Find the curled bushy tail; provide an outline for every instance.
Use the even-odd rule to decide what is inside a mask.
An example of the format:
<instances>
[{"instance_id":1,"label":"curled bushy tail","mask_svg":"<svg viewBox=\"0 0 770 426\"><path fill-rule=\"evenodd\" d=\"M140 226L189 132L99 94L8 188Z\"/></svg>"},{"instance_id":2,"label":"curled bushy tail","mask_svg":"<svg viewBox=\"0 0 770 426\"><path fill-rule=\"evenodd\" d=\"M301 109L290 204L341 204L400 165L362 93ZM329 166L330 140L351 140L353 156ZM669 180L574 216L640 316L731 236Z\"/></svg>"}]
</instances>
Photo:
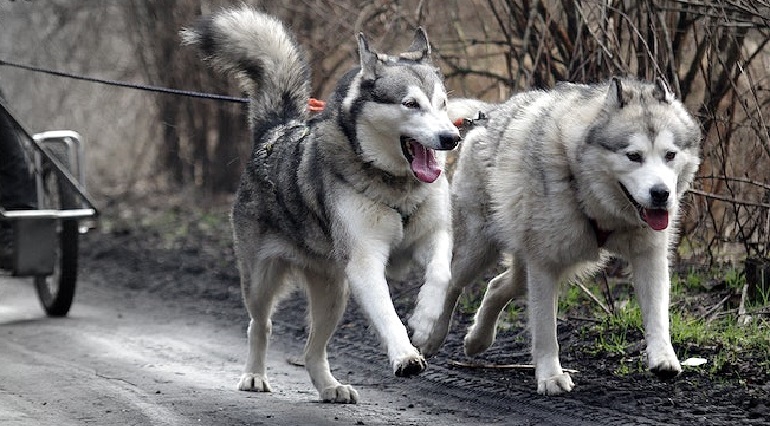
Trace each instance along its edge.
<instances>
[{"instance_id":1,"label":"curled bushy tail","mask_svg":"<svg viewBox=\"0 0 770 426\"><path fill-rule=\"evenodd\" d=\"M253 127L258 127L260 122L277 120L284 121L295 118L306 118L306 108L310 92L309 70L299 46L292 36L278 19L246 7L234 9L227 9L212 15L200 18L193 26L183 29L180 33L184 44L196 46L213 67L234 74L251 97L251 119Z\"/></svg>"}]
</instances>

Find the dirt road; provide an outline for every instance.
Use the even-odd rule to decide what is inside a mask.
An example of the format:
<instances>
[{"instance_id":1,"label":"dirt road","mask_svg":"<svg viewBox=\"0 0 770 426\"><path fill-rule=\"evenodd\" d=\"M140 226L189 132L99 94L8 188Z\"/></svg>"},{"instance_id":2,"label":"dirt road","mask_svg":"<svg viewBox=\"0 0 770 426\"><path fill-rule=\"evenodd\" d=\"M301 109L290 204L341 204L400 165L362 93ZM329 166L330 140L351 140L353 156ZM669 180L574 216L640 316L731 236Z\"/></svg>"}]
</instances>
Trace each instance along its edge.
<instances>
[{"instance_id":1,"label":"dirt road","mask_svg":"<svg viewBox=\"0 0 770 426\"><path fill-rule=\"evenodd\" d=\"M29 281L1 278L0 286L0 424L13 426L108 424L167 425L419 425L480 424L496 422L498 418L477 407L465 406L459 401L449 401L449 409L438 406L430 395L410 391L408 382L377 388L360 383L358 387L364 401L354 407L316 403L316 395L303 368L285 362L300 348L280 341L271 348L269 362L274 394L241 393L234 388L240 372L245 344L241 327L221 317L216 318L190 302L160 301L146 293L97 287L87 281L82 284L70 317L63 319L45 319ZM512 424L531 424L527 419Z\"/></svg>"}]
</instances>

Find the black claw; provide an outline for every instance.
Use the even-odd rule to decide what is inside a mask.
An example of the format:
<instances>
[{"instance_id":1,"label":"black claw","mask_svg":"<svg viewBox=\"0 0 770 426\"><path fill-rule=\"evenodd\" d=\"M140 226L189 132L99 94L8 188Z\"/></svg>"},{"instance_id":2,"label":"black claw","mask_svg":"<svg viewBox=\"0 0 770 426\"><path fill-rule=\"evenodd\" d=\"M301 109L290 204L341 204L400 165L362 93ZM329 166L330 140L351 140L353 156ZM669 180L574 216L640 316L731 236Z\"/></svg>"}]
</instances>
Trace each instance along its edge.
<instances>
[{"instance_id":1,"label":"black claw","mask_svg":"<svg viewBox=\"0 0 770 426\"><path fill-rule=\"evenodd\" d=\"M427 368L427 364L424 359L420 358L421 359L411 360L406 364L397 369L395 373L397 377L412 377L418 375Z\"/></svg>"},{"instance_id":2,"label":"black claw","mask_svg":"<svg viewBox=\"0 0 770 426\"><path fill-rule=\"evenodd\" d=\"M679 375L681 373L675 369L653 368L651 370L653 374L661 380L666 380L671 379Z\"/></svg>"}]
</instances>

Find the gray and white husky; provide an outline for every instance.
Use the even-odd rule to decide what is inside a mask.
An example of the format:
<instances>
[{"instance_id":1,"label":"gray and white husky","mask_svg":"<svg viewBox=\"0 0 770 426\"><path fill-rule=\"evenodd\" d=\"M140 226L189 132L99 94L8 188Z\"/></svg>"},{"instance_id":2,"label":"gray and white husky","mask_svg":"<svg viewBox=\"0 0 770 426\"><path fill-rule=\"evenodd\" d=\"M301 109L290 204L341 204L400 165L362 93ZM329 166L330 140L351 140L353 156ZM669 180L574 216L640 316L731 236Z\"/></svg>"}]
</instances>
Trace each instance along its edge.
<instances>
[{"instance_id":1,"label":"gray and white husky","mask_svg":"<svg viewBox=\"0 0 770 426\"><path fill-rule=\"evenodd\" d=\"M342 315L350 291L373 324L385 346L393 370L397 376L417 375L427 367L419 351L410 342L407 330L393 308L385 273L413 261L425 269L425 283L418 297L435 299L448 285L451 256L451 219L449 187L444 173L445 151L456 147L461 136L447 116L447 98L441 75L431 63L427 35L419 28L408 51L394 57L372 51L362 34L357 38L361 65L343 76L321 116L310 117L307 108L310 93L309 70L299 46L279 20L249 8L229 9L201 19L193 26L182 31L183 42L197 46L215 68L235 74L251 95L250 122L253 132L253 153L242 177L232 212L235 244L244 301L251 319L248 331L248 358L238 389L249 391L270 391L265 369L265 358L271 327L271 314L280 297L291 284L304 284L308 293L310 329L304 355L307 370L323 402L356 403L358 391L332 377L325 348Z\"/></svg>"},{"instance_id":2,"label":"gray and white husky","mask_svg":"<svg viewBox=\"0 0 770 426\"><path fill-rule=\"evenodd\" d=\"M528 291L533 363L536 367L537 391L542 394L558 394L573 389L573 381L560 365L556 332L557 285L560 281L583 277L597 270L609 254L618 254L631 261L635 292L642 310L649 369L661 376L676 375L681 369L669 337L669 248L675 238L680 198L691 183L699 162L700 128L662 80L651 83L616 78L602 85L561 84L551 91L534 91L518 94L502 105L491 105L472 100L449 101L450 118L477 115L479 110L487 115L487 123L469 131L462 146L457 169L452 181L454 244L452 279L443 307L418 307L417 310L443 310L437 321L412 341L427 354L435 352L445 337L454 306L462 290L505 254L513 260L509 268L489 283L481 305L464 340L467 355L482 352L494 342L497 315L511 299Z\"/></svg>"}]
</instances>

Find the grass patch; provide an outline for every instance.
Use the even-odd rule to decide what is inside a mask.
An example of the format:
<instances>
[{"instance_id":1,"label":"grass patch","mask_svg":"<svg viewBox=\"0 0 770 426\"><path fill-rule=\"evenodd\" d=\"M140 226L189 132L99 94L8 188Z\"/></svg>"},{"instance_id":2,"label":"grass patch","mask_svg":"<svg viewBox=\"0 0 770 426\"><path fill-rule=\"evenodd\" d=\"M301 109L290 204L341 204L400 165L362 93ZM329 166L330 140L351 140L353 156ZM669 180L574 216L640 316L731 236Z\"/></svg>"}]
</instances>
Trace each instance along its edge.
<instances>
[{"instance_id":1,"label":"grass patch","mask_svg":"<svg viewBox=\"0 0 770 426\"><path fill-rule=\"evenodd\" d=\"M521 319L524 314L524 310L514 301L510 301L498 317L497 327L499 331L507 331L524 325Z\"/></svg>"},{"instance_id":2,"label":"grass patch","mask_svg":"<svg viewBox=\"0 0 770 426\"><path fill-rule=\"evenodd\" d=\"M694 291L699 291L704 289L703 285L704 279L703 275L696 272L693 267L688 272L682 276L678 274L673 274L671 281L671 292L672 296L675 296Z\"/></svg>"},{"instance_id":3,"label":"grass patch","mask_svg":"<svg viewBox=\"0 0 770 426\"><path fill-rule=\"evenodd\" d=\"M716 375L735 372L737 366L750 359L767 369L770 365L770 324L766 321L759 319L750 322L744 325L739 325L736 316L726 316L717 320L709 321L694 317L686 312L674 311L671 315L671 330L672 344L680 350L679 356L683 359L692 356L699 356L705 358L709 361L709 373Z\"/></svg>"},{"instance_id":4,"label":"grass patch","mask_svg":"<svg viewBox=\"0 0 770 426\"><path fill-rule=\"evenodd\" d=\"M670 311L670 329L672 342L680 361L695 356L705 358L709 363L699 369L713 378L750 374L746 369L766 371L770 368L770 322L766 313L769 306L765 298L747 308L749 314L755 313L749 323L740 324L734 309L719 309L716 315L703 316L703 309L730 294L739 295L745 283L745 277L741 271L732 267L719 270L699 271L692 269L685 274L672 276L672 307ZM587 311L600 321L581 330L581 336L592 336L594 344L581 349L592 356L602 356L618 360L614 373L621 376L645 371L647 367L643 354L645 349L642 343L644 332L641 310L634 297L615 305L614 314L606 315L578 287L570 286L562 295L559 304L559 314L569 316L571 312L586 313L586 304L594 304L593 310ZM596 284L586 284L596 297L607 302ZM719 286L713 290L715 279L719 279Z\"/></svg>"},{"instance_id":5,"label":"grass patch","mask_svg":"<svg viewBox=\"0 0 770 426\"><path fill-rule=\"evenodd\" d=\"M461 313L469 315L473 315L477 311L480 306L484 293L483 289L479 291L475 291L469 286L462 292L460 296L457 304L457 308Z\"/></svg>"},{"instance_id":6,"label":"grass patch","mask_svg":"<svg viewBox=\"0 0 770 426\"><path fill-rule=\"evenodd\" d=\"M603 315L603 321L588 328L586 334L594 336L594 345L585 349L593 356L602 356L619 360L619 364L614 371L615 376L623 376L645 370L639 349L639 342L643 335L643 325L640 307L634 300L615 310L614 315Z\"/></svg>"},{"instance_id":7,"label":"grass patch","mask_svg":"<svg viewBox=\"0 0 770 426\"><path fill-rule=\"evenodd\" d=\"M743 272L733 267L725 267L704 271L693 268L683 273L672 275L670 322L671 339L680 361L693 357L703 357L708 363L689 372L706 375L713 379L730 379L754 376L765 377L770 369L770 306L766 298L747 307L747 312L753 319L742 326L735 313L741 290L746 282ZM612 314L606 314L584 290L574 285L562 286L559 301L559 316L566 319L574 329L577 344L563 347L592 358L603 358L612 365L614 374L618 376L641 373L647 370L641 309L627 280L621 279L608 284L616 299L611 305L605 295L606 287L603 281L585 282L585 288L612 310ZM498 331L509 331L527 326L522 320L524 307L519 303L509 303L499 317ZM458 302L458 311L472 316L478 309L485 290L485 283L465 289Z\"/></svg>"}]
</instances>

